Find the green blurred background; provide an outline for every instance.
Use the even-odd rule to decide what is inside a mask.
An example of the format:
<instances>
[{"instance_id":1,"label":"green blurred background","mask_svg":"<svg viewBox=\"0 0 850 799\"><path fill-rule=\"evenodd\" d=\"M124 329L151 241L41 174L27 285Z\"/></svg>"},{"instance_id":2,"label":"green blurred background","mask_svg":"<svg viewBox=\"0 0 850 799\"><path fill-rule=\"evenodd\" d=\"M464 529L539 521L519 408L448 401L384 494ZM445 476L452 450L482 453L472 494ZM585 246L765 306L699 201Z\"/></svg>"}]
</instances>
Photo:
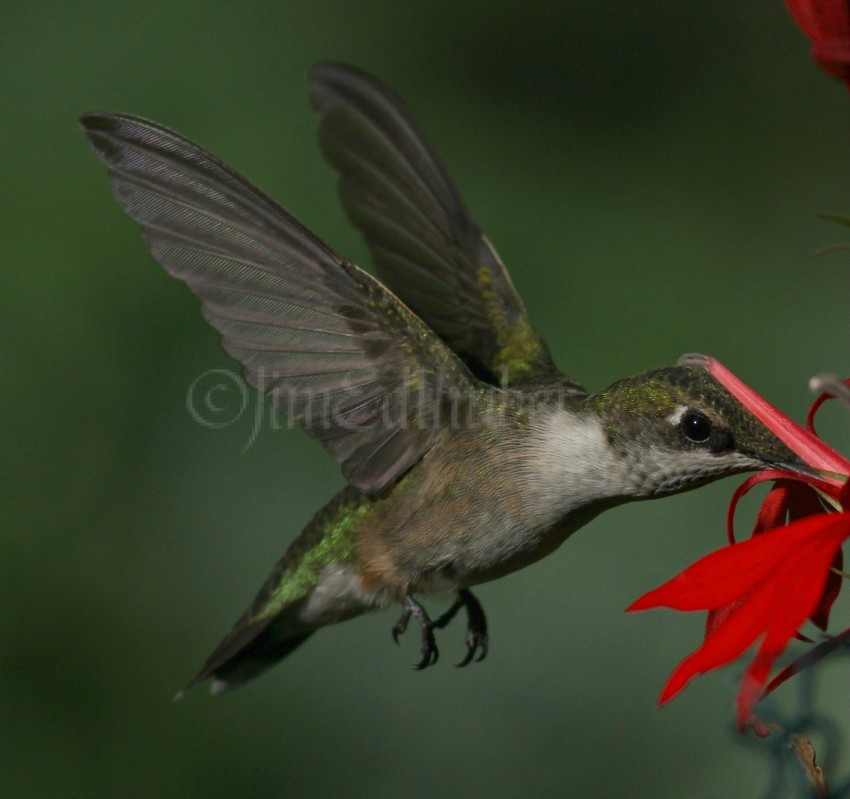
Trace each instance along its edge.
<instances>
[{"instance_id":1,"label":"green blurred background","mask_svg":"<svg viewBox=\"0 0 850 799\"><path fill-rule=\"evenodd\" d=\"M3 533L0 541L0 795L6 797L288 797L754 796L765 783L765 759L731 733L736 669L704 677L660 712L654 700L669 671L701 638L702 618L664 613L625 616L626 604L723 540L725 505L736 480L673 499L614 510L569 541L555 557L478 591L491 619L492 649L486 663L454 670L463 649L460 628L444 631L440 666L415 674L415 635L396 648L389 637L396 613L376 614L324 632L264 679L218 700L198 690L176 705L169 698L193 675L309 516L342 484L336 464L300 432L263 430L251 447L252 419L218 430L199 425L186 410L186 390L205 370L232 367L188 292L156 265L111 197L104 170L89 151L75 120L83 111L106 109L138 113L176 128L240 168L340 251L368 266L365 248L340 211L333 174L320 160L304 82L309 65L328 58L358 64L395 87L424 124L482 228L492 237L558 362L593 388L694 351L710 352L791 414L801 418L808 404L807 377L819 370L849 371L847 255L810 259L813 248L842 239L843 229L817 218L817 211L848 211L848 94L811 65L807 44L778 2L370 2L171 2L3 4L0 57L2 79L2 313ZM846 670L821 687L826 703L847 714ZM823 425L835 443L848 446L846 413L829 408Z\"/></svg>"}]
</instances>

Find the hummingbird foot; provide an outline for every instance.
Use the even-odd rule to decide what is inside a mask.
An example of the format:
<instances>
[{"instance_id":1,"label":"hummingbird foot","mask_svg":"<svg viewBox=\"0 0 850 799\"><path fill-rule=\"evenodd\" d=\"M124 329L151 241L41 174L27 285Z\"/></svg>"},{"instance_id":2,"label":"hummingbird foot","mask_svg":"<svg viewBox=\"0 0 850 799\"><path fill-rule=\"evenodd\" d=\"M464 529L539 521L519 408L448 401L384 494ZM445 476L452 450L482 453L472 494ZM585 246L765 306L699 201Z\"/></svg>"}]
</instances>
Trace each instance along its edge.
<instances>
[{"instance_id":1,"label":"hummingbird foot","mask_svg":"<svg viewBox=\"0 0 850 799\"><path fill-rule=\"evenodd\" d=\"M448 625L462 607L466 608L468 621L466 636L467 653L461 662L455 665L459 667L464 667L474 660L479 663L486 657L488 650L488 638L486 617L479 601L468 589L459 589L458 598L452 606L431 625L436 629L442 629Z\"/></svg>"},{"instance_id":2,"label":"hummingbird foot","mask_svg":"<svg viewBox=\"0 0 850 799\"><path fill-rule=\"evenodd\" d=\"M393 640L398 644L398 639L407 629L409 621L412 615L417 621L421 629L421 646L422 660L412 668L421 670L435 664L439 658L439 653L433 633L434 623L432 623L426 611L422 605L410 596L406 596L402 602L403 608L402 615L392 629Z\"/></svg>"}]
</instances>

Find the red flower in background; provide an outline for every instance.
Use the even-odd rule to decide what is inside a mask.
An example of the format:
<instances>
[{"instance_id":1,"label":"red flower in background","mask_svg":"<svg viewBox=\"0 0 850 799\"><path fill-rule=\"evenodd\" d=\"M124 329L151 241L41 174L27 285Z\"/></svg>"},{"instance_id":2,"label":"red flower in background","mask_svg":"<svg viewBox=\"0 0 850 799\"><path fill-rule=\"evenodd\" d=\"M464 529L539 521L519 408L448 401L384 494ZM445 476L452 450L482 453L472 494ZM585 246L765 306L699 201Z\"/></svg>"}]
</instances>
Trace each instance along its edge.
<instances>
[{"instance_id":1,"label":"red flower in background","mask_svg":"<svg viewBox=\"0 0 850 799\"><path fill-rule=\"evenodd\" d=\"M812 58L829 73L838 79L844 81L850 89L850 2L846 0L785 0L790 12L799 26L812 42Z\"/></svg>"},{"instance_id":2,"label":"red flower in background","mask_svg":"<svg viewBox=\"0 0 850 799\"><path fill-rule=\"evenodd\" d=\"M693 677L734 661L760 638L758 649L740 684L737 703L739 728L751 725L761 735L769 731L753 714L758 700L798 670L825 656L849 631L818 646L767 684L771 669L794 637L803 638L798 631L807 620L825 630L830 610L841 588L841 546L850 535L850 462L816 438L811 415L830 394L823 394L813 406L806 431L746 386L719 363L703 356L687 356L687 362L701 364L820 475L815 476L771 469L748 478L731 499L729 519L730 545L707 555L663 585L646 594L629 607L629 611L663 607L684 611L708 611L704 643L676 667L663 689L658 702L663 703L674 697ZM731 523L737 503L754 485L768 480L775 483L762 504L751 539L736 544Z\"/></svg>"}]
</instances>

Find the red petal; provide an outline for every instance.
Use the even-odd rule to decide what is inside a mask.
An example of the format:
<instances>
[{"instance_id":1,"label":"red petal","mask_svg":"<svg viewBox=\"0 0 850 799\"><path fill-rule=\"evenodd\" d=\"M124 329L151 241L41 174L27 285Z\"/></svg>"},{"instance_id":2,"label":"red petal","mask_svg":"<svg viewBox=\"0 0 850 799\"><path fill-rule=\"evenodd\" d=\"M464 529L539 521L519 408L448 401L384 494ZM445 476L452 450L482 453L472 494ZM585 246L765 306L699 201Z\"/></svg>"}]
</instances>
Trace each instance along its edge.
<instances>
[{"instance_id":1,"label":"red petal","mask_svg":"<svg viewBox=\"0 0 850 799\"><path fill-rule=\"evenodd\" d=\"M776 594L779 587L775 582L769 582L763 589L748 596L723 625L716 628L705 640L702 646L688 656L676 667L662 690L659 700L659 705L667 702L683 689L687 683L695 676L725 665L739 657L756 639L761 633L776 601Z\"/></svg>"},{"instance_id":2,"label":"red petal","mask_svg":"<svg viewBox=\"0 0 850 799\"><path fill-rule=\"evenodd\" d=\"M831 609L840 592L843 582L843 577L833 569L841 570L843 566L843 554L840 548L836 554L826 581L822 597L810 617L811 621L821 630L826 630Z\"/></svg>"},{"instance_id":3,"label":"red petal","mask_svg":"<svg viewBox=\"0 0 850 799\"><path fill-rule=\"evenodd\" d=\"M734 516L739 502L754 486L766 481L782 479L785 474L784 470L768 469L747 477L741 485L734 491L727 513L727 537L730 544L735 543L734 526Z\"/></svg>"},{"instance_id":4,"label":"red petal","mask_svg":"<svg viewBox=\"0 0 850 799\"><path fill-rule=\"evenodd\" d=\"M846 0L786 0L790 12L804 32L813 43L812 56L816 62L836 78L847 81L850 76L850 14Z\"/></svg>"},{"instance_id":5,"label":"red petal","mask_svg":"<svg viewBox=\"0 0 850 799\"><path fill-rule=\"evenodd\" d=\"M787 483L801 488L792 489L788 509L793 519L801 518L806 515L823 512L817 492L822 492L836 499L842 507L850 504L850 480L838 485L826 482L818 478L781 469L767 469L750 476L735 490L727 512L727 537L731 543L735 543L734 526L734 516L739 502L753 487L763 482L771 481ZM801 486L807 486L809 490L805 490Z\"/></svg>"},{"instance_id":6,"label":"red petal","mask_svg":"<svg viewBox=\"0 0 850 799\"><path fill-rule=\"evenodd\" d=\"M813 486L802 481L789 481L789 491L788 514L791 522L809 516L821 514L826 511L819 495ZM831 489L828 493L833 493Z\"/></svg>"},{"instance_id":7,"label":"red petal","mask_svg":"<svg viewBox=\"0 0 850 799\"><path fill-rule=\"evenodd\" d=\"M812 40L818 39L820 35L816 16L812 9L810 0L785 0L789 11L802 31Z\"/></svg>"},{"instance_id":8,"label":"red petal","mask_svg":"<svg viewBox=\"0 0 850 799\"><path fill-rule=\"evenodd\" d=\"M790 497L792 490L793 482L780 480L776 482L765 498L760 508L752 535L757 535L771 529L779 527L784 524L788 511Z\"/></svg>"},{"instance_id":9,"label":"red petal","mask_svg":"<svg viewBox=\"0 0 850 799\"><path fill-rule=\"evenodd\" d=\"M627 612L662 607L685 611L718 609L744 596L789 560L795 560L801 547L813 536L818 536L825 528L834 525L840 519L850 520L850 514L821 514L805 518L775 530L769 535L762 535L717 550L703 557L670 580L642 596L628 607Z\"/></svg>"},{"instance_id":10,"label":"red petal","mask_svg":"<svg viewBox=\"0 0 850 799\"><path fill-rule=\"evenodd\" d=\"M819 409L827 400L836 398L837 394L827 390L821 393L812 404L808 412L806 420L806 429L814 435L817 435L814 424L814 419L816 414ZM839 389L841 384L850 388L850 378L838 382L833 388ZM846 396L843 398L846 400Z\"/></svg>"},{"instance_id":11,"label":"red petal","mask_svg":"<svg viewBox=\"0 0 850 799\"><path fill-rule=\"evenodd\" d=\"M789 480L777 480L761 505L756 523L752 534L757 535L781 526L785 523L791 501L796 502L794 509L796 513L795 519L824 510L815 492L805 485ZM741 603L742 597L727 605L708 612L706 620L706 636L725 621ZM751 480L745 482L736 492L731 502L728 520L728 534L734 544L734 532L732 528L732 519L737 502L752 486L762 480ZM806 637L798 635L801 640L810 641ZM808 503L809 497L813 504ZM758 478L760 474L752 476Z\"/></svg>"},{"instance_id":12,"label":"red petal","mask_svg":"<svg viewBox=\"0 0 850 799\"><path fill-rule=\"evenodd\" d=\"M782 469L767 469L749 476L734 492L727 513L727 537L730 543L735 543L734 526L734 516L739 502L752 488L763 482L774 481L777 489L781 487L788 493L789 497L785 510L790 512L793 519L824 511L815 489L821 490L832 496L836 495L836 487L831 484L827 484L817 478ZM775 504L780 502L781 492L774 496L772 490L763 502L753 534L780 526L784 519L784 513L781 505Z\"/></svg>"},{"instance_id":13,"label":"red petal","mask_svg":"<svg viewBox=\"0 0 850 799\"><path fill-rule=\"evenodd\" d=\"M744 724L752 720L752 712L762 692L771 667L805 620L815 614L826 593L827 574L838 549L850 533L850 513L809 516L772 532L716 551L698 561L679 575L635 602L628 610L637 610L661 605L686 610L720 607L724 610L710 619L710 629L702 646L685 658L672 673L661 693L658 703L669 701L695 676L727 664L738 657L764 632L765 637L755 659L747 671L739 692L739 723ZM737 596L729 596L730 585L737 591ZM715 605L718 595L725 598Z\"/></svg>"},{"instance_id":14,"label":"red petal","mask_svg":"<svg viewBox=\"0 0 850 799\"><path fill-rule=\"evenodd\" d=\"M728 604L716 609L709 610L706 617L705 637L707 637L717 628L725 623L731 615L737 611L737 610L746 599L746 596L742 596Z\"/></svg>"},{"instance_id":15,"label":"red petal","mask_svg":"<svg viewBox=\"0 0 850 799\"><path fill-rule=\"evenodd\" d=\"M747 725L752 717L756 704L761 697L771 668L778 657L782 654L800 626L811 615L823 592L828 568L834 556L834 542L825 536L810 546L806 562L794 563L788 574L776 605L772 610L768 628L756 656L746 670L740 685L737 703L739 730ZM828 559L824 562L825 554Z\"/></svg>"},{"instance_id":16,"label":"red petal","mask_svg":"<svg viewBox=\"0 0 850 799\"><path fill-rule=\"evenodd\" d=\"M808 412L805 425L807 430L813 435L817 435L814 424L814 418L821 405L833 396L827 392L823 392L818 397L811 405Z\"/></svg>"},{"instance_id":17,"label":"red petal","mask_svg":"<svg viewBox=\"0 0 850 799\"><path fill-rule=\"evenodd\" d=\"M816 44L828 41L845 40L850 39L850 17L846 0L786 0L786 4L791 14L805 34Z\"/></svg>"}]
</instances>

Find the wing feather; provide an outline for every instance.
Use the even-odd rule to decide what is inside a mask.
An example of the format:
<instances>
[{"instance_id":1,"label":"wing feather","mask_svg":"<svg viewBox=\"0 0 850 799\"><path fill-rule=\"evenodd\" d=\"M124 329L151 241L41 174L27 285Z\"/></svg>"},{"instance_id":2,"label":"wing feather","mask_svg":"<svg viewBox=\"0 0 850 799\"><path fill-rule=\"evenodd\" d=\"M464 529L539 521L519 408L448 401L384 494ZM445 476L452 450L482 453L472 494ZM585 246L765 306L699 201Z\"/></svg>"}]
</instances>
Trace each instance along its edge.
<instances>
[{"instance_id":1,"label":"wing feather","mask_svg":"<svg viewBox=\"0 0 850 799\"><path fill-rule=\"evenodd\" d=\"M365 236L382 279L478 374L494 384L526 384L556 379L577 394L584 393L579 384L557 372L543 339L537 334L503 264L470 215L442 163L399 98L374 78L350 66L320 63L310 71L310 96L320 115L319 141L327 158L340 173L340 193L350 217Z\"/></svg>"},{"instance_id":2,"label":"wing feather","mask_svg":"<svg viewBox=\"0 0 850 799\"><path fill-rule=\"evenodd\" d=\"M205 319L221 334L225 350L242 364L248 382L266 392L277 409L292 415L340 461L344 475L355 486L368 493L383 491L415 464L440 436L440 425L419 423L412 410L422 417L422 408L408 409L408 393L415 391L436 405L424 415L433 420L444 391L476 392L475 381L465 367L424 323L376 280L335 253L281 207L229 166L187 139L159 125L128 115L97 113L84 116L81 122L97 155L108 165L117 202L142 225L144 239L156 259L200 298Z\"/></svg>"}]
</instances>

